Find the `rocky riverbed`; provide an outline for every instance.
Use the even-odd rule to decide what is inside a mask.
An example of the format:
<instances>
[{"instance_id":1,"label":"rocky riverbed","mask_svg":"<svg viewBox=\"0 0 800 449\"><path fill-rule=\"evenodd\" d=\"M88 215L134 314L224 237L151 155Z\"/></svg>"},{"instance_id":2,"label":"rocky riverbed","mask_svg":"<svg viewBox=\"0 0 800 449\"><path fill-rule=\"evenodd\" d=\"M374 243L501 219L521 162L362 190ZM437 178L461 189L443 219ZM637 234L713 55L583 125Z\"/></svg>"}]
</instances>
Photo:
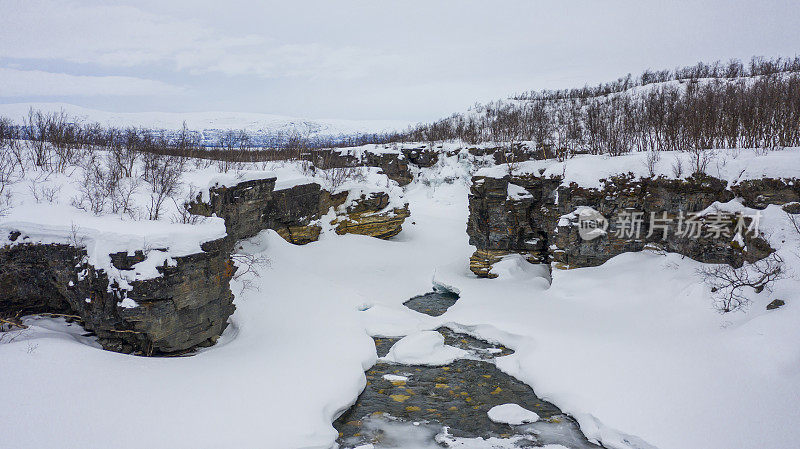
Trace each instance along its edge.
<instances>
[{"instance_id":1,"label":"rocky riverbed","mask_svg":"<svg viewBox=\"0 0 800 449\"><path fill-rule=\"evenodd\" d=\"M444 366L408 365L379 362L366 373L367 385L353 406L335 421L334 426L339 432L338 444L343 448L371 447L378 448L409 448L462 447L467 440L471 447L538 447L550 443L578 449L600 447L589 442L580 431L576 422L552 404L539 398L529 386L499 370L494 363L494 359L512 354L510 349L443 327L436 330L444 337L446 345L458 347L468 352L469 356ZM493 407L508 403L516 404L537 414L540 418L536 422L514 426L491 421L487 413ZM411 309L434 316L442 315L459 297L451 293L431 293L413 298L404 304ZM378 356L384 357L400 338L374 338Z\"/></svg>"}]
</instances>

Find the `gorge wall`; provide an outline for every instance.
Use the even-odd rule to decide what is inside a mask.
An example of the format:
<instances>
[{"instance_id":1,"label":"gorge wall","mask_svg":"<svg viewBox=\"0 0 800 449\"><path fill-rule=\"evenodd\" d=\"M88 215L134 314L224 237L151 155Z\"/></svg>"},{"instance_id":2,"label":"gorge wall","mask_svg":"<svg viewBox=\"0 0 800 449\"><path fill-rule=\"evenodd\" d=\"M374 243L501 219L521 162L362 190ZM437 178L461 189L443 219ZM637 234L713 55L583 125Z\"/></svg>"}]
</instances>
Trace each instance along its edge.
<instances>
[{"instance_id":1,"label":"gorge wall","mask_svg":"<svg viewBox=\"0 0 800 449\"><path fill-rule=\"evenodd\" d=\"M480 277L496 277L491 271L493 265L507 254L520 254L533 263L555 262L557 268L596 266L623 252L640 251L647 247L678 253L702 262L725 263L735 266L761 259L773 251L761 236L745 233L738 239L709 236L709 231L717 228L733 237L739 223L735 216L724 214L709 214L699 219L700 237L680 236L678 230L681 215L705 210L715 202L725 203L737 197L741 198L744 206L762 210L769 204L785 204L800 201L800 183L795 179L764 179L740 182L728 189L727 182L705 175L696 175L686 179L669 179L664 177L636 178L630 173L604 179L600 188L586 188L573 183L566 187L559 176L544 177L531 174L499 177L477 176L473 178L469 198L469 216L467 229L471 244L477 248L470 260L471 271ZM608 227L600 237L589 240L580 237L578 213L583 207L590 207L607 219ZM620 231L624 215L634 212L641 212L643 218L638 238L631 238ZM650 212L665 221L660 222L666 229L650 229Z\"/></svg>"},{"instance_id":2,"label":"gorge wall","mask_svg":"<svg viewBox=\"0 0 800 449\"><path fill-rule=\"evenodd\" d=\"M41 244L25 243L25 234L17 236L19 243L0 248L0 309L5 317L44 313L61 314L80 319L86 329L95 333L100 344L107 350L146 355L177 353L193 348L213 344L227 326L227 319L235 310L229 282L236 270L230 258L232 243L228 238L202 244L203 252L182 257L175 257L173 262L156 267L160 276L151 279L132 281L128 287L109 279L109 274L88 264L86 249L64 244ZM111 254L112 265L121 272L132 272L147 256L142 250L131 255L126 252Z\"/></svg>"},{"instance_id":3,"label":"gorge wall","mask_svg":"<svg viewBox=\"0 0 800 449\"><path fill-rule=\"evenodd\" d=\"M276 177L243 182L230 187L213 187L209 189L209 199L206 203L201 197L189 205L190 212L197 215L223 217L228 235L237 240L251 237L265 229L272 229L290 243L303 244L318 240L323 225L323 218L331 209L336 216L330 223L338 234L357 234L387 239L401 232L403 222L410 214L407 204L391 204L389 193L378 191L346 191L331 193L316 183L301 184L285 189L275 190Z\"/></svg>"}]
</instances>

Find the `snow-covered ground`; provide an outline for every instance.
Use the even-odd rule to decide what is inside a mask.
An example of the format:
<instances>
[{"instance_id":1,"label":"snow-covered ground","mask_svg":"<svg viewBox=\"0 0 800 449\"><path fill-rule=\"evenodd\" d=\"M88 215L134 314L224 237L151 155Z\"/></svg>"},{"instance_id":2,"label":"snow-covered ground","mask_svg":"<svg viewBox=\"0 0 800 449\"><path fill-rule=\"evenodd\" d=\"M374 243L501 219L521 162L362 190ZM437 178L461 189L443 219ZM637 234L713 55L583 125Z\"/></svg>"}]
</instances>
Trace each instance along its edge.
<instances>
[{"instance_id":1,"label":"snow-covered ground","mask_svg":"<svg viewBox=\"0 0 800 449\"><path fill-rule=\"evenodd\" d=\"M538 395L576 417L587 436L613 448L710 449L795 447L800 437L800 325L800 286L794 277L778 281L772 293L753 294L748 311L720 315L696 271L701 264L675 254L625 253L598 267L553 272L552 285L545 269L511 256L496 265L497 279L477 279L468 269L471 252L466 233L469 164L454 157L431 169L424 169L404 193L413 213L398 236L389 241L325 231L320 241L303 246L291 245L269 230L245 243L245 251L263 252L271 261L253 281L259 289L242 291L235 285L237 311L219 344L188 358L142 358L101 351L69 326L50 319L29 319L30 329L11 342L0 345L0 434L0 446L17 448L60 447L220 447L331 448L337 435L330 422L354 401L365 384L364 370L377 361L372 335L404 336L446 325L514 349L515 354L497 359L498 367L531 385ZM800 240L779 207L769 206L762 223L789 266L800 267ZM441 317L424 316L401 305L411 297L431 290L434 283L459 290L461 299ZM797 150L787 150L785 158L776 169L800 166ZM764 306L776 297L788 303L775 311L765 311Z\"/></svg>"},{"instance_id":2,"label":"snow-covered ground","mask_svg":"<svg viewBox=\"0 0 800 449\"><path fill-rule=\"evenodd\" d=\"M577 155L564 161L558 161L554 159L525 161L512 166L514 175L529 174L546 177L555 176L563 177L563 186L574 182L582 187L599 188L603 186L601 180L611 176L631 173L636 177L646 177L651 175L645 153L635 152L612 157L607 155ZM705 174L728 181L729 186L738 182L766 177L777 178L800 178L800 164L798 164L798 147L773 151L747 149L735 149L706 150L701 153L701 158L707 158L705 165ZM652 166L652 175L670 178L687 178L693 174L698 159L688 152L664 151L656 153L656 159ZM502 177L509 173L509 167L504 164L481 168L475 174L479 176Z\"/></svg>"}]
</instances>

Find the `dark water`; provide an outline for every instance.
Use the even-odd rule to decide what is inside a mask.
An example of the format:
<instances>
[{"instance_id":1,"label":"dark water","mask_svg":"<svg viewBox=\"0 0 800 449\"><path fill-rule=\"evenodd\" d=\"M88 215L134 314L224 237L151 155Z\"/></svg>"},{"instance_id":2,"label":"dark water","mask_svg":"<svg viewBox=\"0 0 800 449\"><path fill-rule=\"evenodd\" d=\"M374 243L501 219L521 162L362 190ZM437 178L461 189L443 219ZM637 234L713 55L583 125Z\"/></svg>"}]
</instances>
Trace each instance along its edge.
<instances>
[{"instance_id":1,"label":"dark water","mask_svg":"<svg viewBox=\"0 0 800 449\"><path fill-rule=\"evenodd\" d=\"M577 449L601 447L589 442L580 431L575 421L552 404L539 398L529 386L502 372L493 363L494 358L511 354L513 350L441 327L439 331L445 338L445 343L468 351L473 359L456 361L446 366L403 365L380 362L367 372L367 386L354 405L334 422L334 427L341 433L337 441L343 448L351 448L370 443L377 448L400 448L409 449L447 447L452 438L496 438L482 447L535 447L547 444L558 444ZM487 411L495 405L514 403L539 414L539 422L518 426L495 423L488 418ZM450 293L431 293L413 298L405 303L409 308L438 317L457 301L458 296ZM379 356L384 356L399 338L375 338L376 349Z\"/></svg>"},{"instance_id":2,"label":"dark water","mask_svg":"<svg viewBox=\"0 0 800 449\"><path fill-rule=\"evenodd\" d=\"M433 292L423 295L417 296L405 302L404 305L409 308L418 312L433 316L439 316L446 312L448 308L455 304L458 299L458 295L450 292Z\"/></svg>"}]
</instances>

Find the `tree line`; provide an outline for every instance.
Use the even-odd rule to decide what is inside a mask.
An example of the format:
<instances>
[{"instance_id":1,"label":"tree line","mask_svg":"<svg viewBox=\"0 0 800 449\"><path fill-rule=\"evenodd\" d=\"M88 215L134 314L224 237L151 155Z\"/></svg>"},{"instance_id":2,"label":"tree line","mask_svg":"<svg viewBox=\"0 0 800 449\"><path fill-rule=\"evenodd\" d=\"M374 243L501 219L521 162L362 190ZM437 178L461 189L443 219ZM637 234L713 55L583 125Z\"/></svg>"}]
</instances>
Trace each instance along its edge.
<instances>
[{"instance_id":1,"label":"tree line","mask_svg":"<svg viewBox=\"0 0 800 449\"><path fill-rule=\"evenodd\" d=\"M26 141L36 149L34 164L40 167L57 170L70 162L78 151L97 148L215 160L224 160L232 162L256 162L299 158L302 153L313 149L358 146L373 143L384 143L393 139L394 135L375 133L315 136L301 134L297 132L278 132L267 135L258 135L242 130L222 130L213 143L204 142L201 132L188 129L185 124L181 130L164 130L130 127L123 128L105 127L97 123L84 123L63 111L47 112L31 109L19 124L6 117L0 117L0 142Z\"/></svg>"},{"instance_id":2,"label":"tree line","mask_svg":"<svg viewBox=\"0 0 800 449\"><path fill-rule=\"evenodd\" d=\"M522 141L532 141L544 158L566 153L618 154L635 151L686 150L719 148L800 146L800 58L789 60L767 60L755 58L748 69L738 63L731 63L725 71L719 64L708 65L700 63L692 68L657 75L650 71L645 72L636 83L623 81L618 85L608 85L571 91L543 92L491 103L464 114L455 114L445 119L411 128L400 139L410 141L434 141L460 139L468 143L495 142L511 144Z\"/></svg>"}]
</instances>

